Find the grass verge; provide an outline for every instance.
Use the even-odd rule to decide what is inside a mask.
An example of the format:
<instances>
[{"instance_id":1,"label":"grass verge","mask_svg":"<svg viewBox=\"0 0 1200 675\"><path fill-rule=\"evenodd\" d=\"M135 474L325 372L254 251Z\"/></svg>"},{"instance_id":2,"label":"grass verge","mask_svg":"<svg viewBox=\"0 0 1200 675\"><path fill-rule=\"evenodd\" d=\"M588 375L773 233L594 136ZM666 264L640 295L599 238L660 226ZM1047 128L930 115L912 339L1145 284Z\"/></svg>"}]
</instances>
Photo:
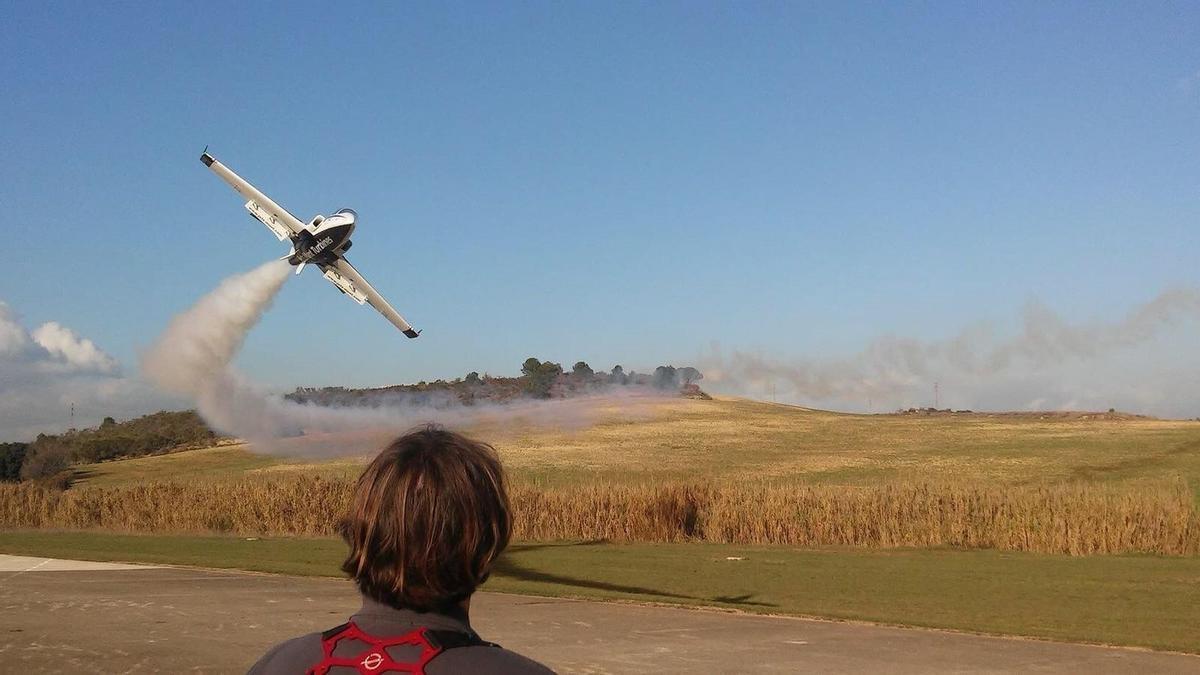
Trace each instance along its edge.
<instances>
[{"instance_id":1,"label":"grass verge","mask_svg":"<svg viewBox=\"0 0 1200 675\"><path fill-rule=\"evenodd\" d=\"M803 615L1132 646L1200 653L1196 606L1200 608L1200 557L1106 556L1079 557L990 551L821 549L686 543L617 545L591 542L572 544L515 544L501 561L486 590L563 597L629 600L727 608L763 613ZM178 564L313 576L336 576L344 548L339 540L323 538L252 539L214 536L126 535L91 532L16 531L0 533L0 552L65 558Z\"/></svg>"}]
</instances>

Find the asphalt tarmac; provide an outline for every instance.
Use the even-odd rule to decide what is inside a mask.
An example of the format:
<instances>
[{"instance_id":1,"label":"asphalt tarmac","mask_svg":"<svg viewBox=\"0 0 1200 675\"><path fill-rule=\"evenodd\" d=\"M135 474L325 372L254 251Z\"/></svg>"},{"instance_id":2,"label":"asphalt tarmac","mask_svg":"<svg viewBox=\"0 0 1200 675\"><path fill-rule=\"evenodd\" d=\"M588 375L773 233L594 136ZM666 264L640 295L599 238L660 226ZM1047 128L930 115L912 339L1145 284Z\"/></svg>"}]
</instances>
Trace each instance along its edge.
<instances>
[{"instance_id":1,"label":"asphalt tarmac","mask_svg":"<svg viewBox=\"0 0 1200 675\"><path fill-rule=\"evenodd\" d=\"M472 623L482 636L542 662L562 673L839 673L1028 672L1051 673L1200 673L1200 657L1135 650L805 619L731 614L722 612L480 593L472 600ZM0 555L0 673L242 673L271 645L295 635L336 626L359 606L358 594L349 582L225 571L76 562Z\"/></svg>"}]
</instances>

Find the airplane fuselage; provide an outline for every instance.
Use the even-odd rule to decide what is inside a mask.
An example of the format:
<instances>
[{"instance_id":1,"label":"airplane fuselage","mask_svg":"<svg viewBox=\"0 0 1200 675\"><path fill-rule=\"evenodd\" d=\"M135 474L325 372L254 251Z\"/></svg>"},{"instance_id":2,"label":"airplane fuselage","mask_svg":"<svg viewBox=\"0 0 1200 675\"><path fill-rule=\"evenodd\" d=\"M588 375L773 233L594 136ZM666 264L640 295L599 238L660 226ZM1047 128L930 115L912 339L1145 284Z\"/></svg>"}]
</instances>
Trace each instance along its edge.
<instances>
[{"instance_id":1,"label":"airplane fuselage","mask_svg":"<svg viewBox=\"0 0 1200 675\"><path fill-rule=\"evenodd\" d=\"M328 217L316 216L306 224L208 153L206 148L200 158L202 163L245 199L244 207L254 219L262 223L280 242L291 241L291 251L283 257L300 273L311 263L318 266L323 277L333 284L339 291L360 305L369 304L409 338L415 338L420 335L355 268L344 255L351 246L350 237L356 225L357 215L352 209L342 209Z\"/></svg>"},{"instance_id":2,"label":"airplane fuselage","mask_svg":"<svg viewBox=\"0 0 1200 675\"><path fill-rule=\"evenodd\" d=\"M294 266L304 264L330 264L351 247L350 237L356 225L356 213L350 209L342 209L325 219L318 216L293 238L292 242L295 252L288 258L288 262Z\"/></svg>"}]
</instances>

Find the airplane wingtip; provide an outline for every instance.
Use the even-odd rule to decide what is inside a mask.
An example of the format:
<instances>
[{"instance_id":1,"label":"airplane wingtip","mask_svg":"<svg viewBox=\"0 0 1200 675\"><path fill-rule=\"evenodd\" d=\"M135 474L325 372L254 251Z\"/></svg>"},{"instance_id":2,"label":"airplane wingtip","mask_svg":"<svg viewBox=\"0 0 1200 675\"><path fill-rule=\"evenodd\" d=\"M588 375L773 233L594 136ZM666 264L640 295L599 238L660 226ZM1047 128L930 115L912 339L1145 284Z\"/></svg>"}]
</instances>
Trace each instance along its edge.
<instances>
[{"instance_id":1,"label":"airplane wingtip","mask_svg":"<svg viewBox=\"0 0 1200 675\"><path fill-rule=\"evenodd\" d=\"M420 332L410 328L402 332L406 335L409 339L416 338L420 335Z\"/></svg>"}]
</instances>

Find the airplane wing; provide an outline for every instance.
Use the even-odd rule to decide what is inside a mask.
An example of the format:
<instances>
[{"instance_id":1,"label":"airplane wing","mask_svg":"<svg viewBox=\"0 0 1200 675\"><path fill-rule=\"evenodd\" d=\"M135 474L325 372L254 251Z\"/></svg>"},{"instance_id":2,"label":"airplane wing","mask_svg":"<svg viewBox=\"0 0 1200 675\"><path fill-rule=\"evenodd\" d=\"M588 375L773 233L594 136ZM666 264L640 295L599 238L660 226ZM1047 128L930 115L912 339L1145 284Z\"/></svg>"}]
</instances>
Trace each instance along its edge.
<instances>
[{"instance_id":1,"label":"airplane wing","mask_svg":"<svg viewBox=\"0 0 1200 675\"><path fill-rule=\"evenodd\" d=\"M305 224L205 151L201 156L201 161L236 191L248 200L245 207L254 217L267 226L280 241L287 240L305 228Z\"/></svg>"},{"instance_id":2,"label":"airplane wing","mask_svg":"<svg viewBox=\"0 0 1200 675\"><path fill-rule=\"evenodd\" d=\"M368 303L410 338L416 338L419 334L361 275L345 258L339 258L332 264L320 265L324 276L328 279L344 293L360 304Z\"/></svg>"}]
</instances>

